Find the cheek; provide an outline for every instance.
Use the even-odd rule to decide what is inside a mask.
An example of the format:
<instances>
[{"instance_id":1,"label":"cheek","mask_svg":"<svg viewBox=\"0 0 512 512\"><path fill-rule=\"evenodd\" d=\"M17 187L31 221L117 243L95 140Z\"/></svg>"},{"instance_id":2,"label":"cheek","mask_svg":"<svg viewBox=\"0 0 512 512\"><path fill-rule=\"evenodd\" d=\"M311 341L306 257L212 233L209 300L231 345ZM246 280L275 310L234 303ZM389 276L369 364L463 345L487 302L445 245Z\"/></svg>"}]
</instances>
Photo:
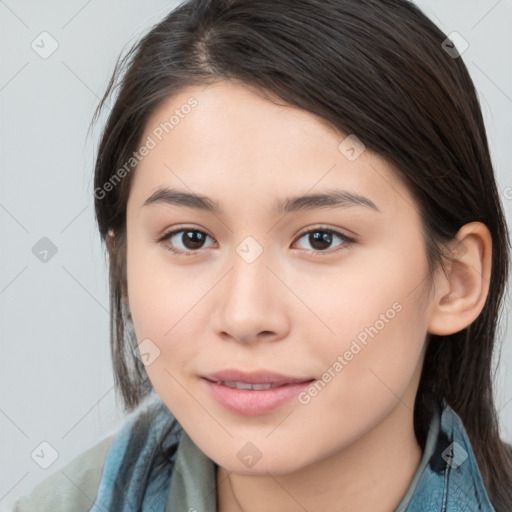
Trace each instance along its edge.
<instances>
[{"instance_id":1,"label":"cheek","mask_svg":"<svg viewBox=\"0 0 512 512\"><path fill-rule=\"evenodd\" d=\"M200 340L197 333L204 333L206 318L199 318L202 302L218 277L205 275L204 279L198 279L196 268L172 266L166 259L166 254L161 247L145 247L134 242L132 246L128 243L127 264L128 298L134 327L138 342L149 339L159 356L155 363L146 367L149 376L153 379L157 372L175 372L175 368L185 372L194 359L193 355L199 351Z\"/></svg>"},{"instance_id":2,"label":"cheek","mask_svg":"<svg viewBox=\"0 0 512 512\"><path fill-rule=\"evenodd\" d=\"M391 288L388 293L376 292L372 301L365 305L359 302L346 305L338 323L339 331L343 333L323 356L324 374L310 396L303 396L303 402L309 402L310 416L321 415L322 411L329 411L332 420L325 427L331 431L328 435L336 436L337 425L344 424L348 436L355 435L379 423L399 401L412 410L414 405L415 387L421 368L426 329L425 311L421 305L419 291L407 295L409 288ZM364 313L360 310L364 306Z\"/></svg>"},{"instance_id":3,"label":"cheek","mask_svg":"<svg viewBox=\"0 0 512 512\"><path fill-rule=\"evenodd\" d=\"M165 399L166 405L182 419L181 411L192 421L201 421L200 411L191 406L190 397L184 390L186 384L183 375L191 372L190 366L197 357L198 345L189 341L197 338L197 332L187 332L187 326L196 325L200 322L193 307L206 292L196 280L194 286L190 286L190 278L175 269L171 271L171 266L162 264L163 259L135 245L128 248L127 269L128 295L134 330L140 347L140 352L149 378L156 392ZM144 362L144 353L150 353L149 361Z\"/></svg>"},{"instance_id":4,"label":"cheek","mask_svg":"<svg viewBox=\"0 0 512 512\"><path fill-rule=\"evenodd\" d=\"M425 278L428 266L421 252L421 244L417 244L408 251L401 252L390 249L374 257L373 264L362 262L358 269L355 265L350 273L340 273L339 277L333 276L331 282L323 288L321 293L310 291L309 299L318 298L316 304L318 313L331 330L321 343L310 347L308 356L321 361L320 366L324 372L322 381L328 381L328 385L318 387L327 402L331 403L335 411L335 404L343 403L355 412L370 411L375 400L383 404L395 399L394 394L401 396L411 381L421 357L427 330L427 309L423 299L427 291L428 282ZM362 407L363 401L368 401L369 407Z\"/></svg>"},{"instance_id":5,"label":"cheek","mask_svg":"<svg viewBox=\"0 0 512 512\"><path fill-rule=\"evenodd\" d=\"M363 325L352 326L351 332L341 338L336 351L330 354L330 360L342 363L336 367L343 381L351 384L346 388L342 385L342 391L357 388L359 396L366 395L396 392L397 396L403 392L414 371L424 345L425 327L420 321L415 322L410 319L420 315L413 302L403 300L394 302L377 314L369 315Z\"/></svg>"},{"instance_id":6,"label":"cheek","mask_svg":"<svg viewBox=\"0 0 512 512\"><path fill-rule=\"evenodd\" d=\"M160 339L176 322L183 307L188 289L181 274L165 264L165 256L164 249L155 243L146 241L142 229L136 225L128 229L127 258L127 278L129 303L135 328L138 336Z\"/></svg>"},{"instance_id":7,"label":"cheek","mask_svg":"<svg viewBox=\"0 0 512 512\"><path fill-rule=\"evenodd\" d=\"M401 408L402 416L414 408L415 392L421 369L426 325L421 322L422 311L418 306L417 297L400 297L400 301L395 301L397 294L391 293L387 296L374 297L374 302L378 298L383 307L376 307L375 302L367 304L366 314L357 313L360 303L354 304L340 312L337 326L340 333L332 343L311 352L311 358L318 360L321 351L321 361L318 367L322 373L317 379L299 398L300 406L289 425L289 429L298 432L309 440L321 427L322 436L312 450L321 453L330 453L353 442L384 420L395 407ZM286 444L287 430L283 428L275 432L274 442Z\"/></svg>"}]
</instances>

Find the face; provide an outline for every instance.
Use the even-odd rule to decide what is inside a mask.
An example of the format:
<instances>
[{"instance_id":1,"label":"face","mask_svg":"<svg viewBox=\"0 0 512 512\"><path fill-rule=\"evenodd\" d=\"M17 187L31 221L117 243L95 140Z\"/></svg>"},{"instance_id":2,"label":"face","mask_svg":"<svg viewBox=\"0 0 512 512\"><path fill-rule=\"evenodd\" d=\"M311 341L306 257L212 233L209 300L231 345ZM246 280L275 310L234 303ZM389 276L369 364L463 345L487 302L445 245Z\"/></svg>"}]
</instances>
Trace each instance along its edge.
<instances>
[{"instance_id":1,"label":"face","mask_svg":"<svg viewBox=\"0 0 512 512\"><path fill-rule=\"evenodd\" d=\"M206 455L227 470L248 474L288 473L339 453L377 430L397 410L409 421L420 373L429 314L427 264L420 217L414 199L387 163L313 114L267 99L236 83L219 82L208 87L189 87L163 104L148 121L142 143L148 148L134 173L127 208L127 264L128 300L135 330L153 387L193 440Z\"/></svg>"}]
</instances>

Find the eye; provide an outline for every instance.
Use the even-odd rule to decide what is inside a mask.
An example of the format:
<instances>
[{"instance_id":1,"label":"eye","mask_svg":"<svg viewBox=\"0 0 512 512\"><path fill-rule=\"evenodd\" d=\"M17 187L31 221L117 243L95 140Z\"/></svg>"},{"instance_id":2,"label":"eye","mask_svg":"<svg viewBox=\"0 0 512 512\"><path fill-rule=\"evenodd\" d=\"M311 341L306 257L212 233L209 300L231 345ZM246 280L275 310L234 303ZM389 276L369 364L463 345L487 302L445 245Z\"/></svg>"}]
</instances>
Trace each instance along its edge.
<instances>
[{"instance_id":1,"label":"eye","mask_svg":"<svg viewBox=\"0 0 512 512\"><path fill-rule=\"evenodd\" d=\"M330 228L316 228L314 229L302 234L299 239L300 240L304 238L314 249L307 249L309 252L318 253L324 252L331 255L332 253L347 247L356 242L356 240ZM337 249L327 251L336 238L341 241Z\"/></svg>"},{"instance_id":2,"label":"eye","mask_svg":"<svg viewBox=\"0 0 512 512\"><path fill-rule=\"evenodd\" d=\"M164 245L166 249L175 254L185 256L190 256L199 249L203 249L206 238L210 238L206 233L192 228L185 228L183 229L175 230L164 235L158 242L163 242L170 241L172 244L165 243Z\"/></svg>"}]
</instances>

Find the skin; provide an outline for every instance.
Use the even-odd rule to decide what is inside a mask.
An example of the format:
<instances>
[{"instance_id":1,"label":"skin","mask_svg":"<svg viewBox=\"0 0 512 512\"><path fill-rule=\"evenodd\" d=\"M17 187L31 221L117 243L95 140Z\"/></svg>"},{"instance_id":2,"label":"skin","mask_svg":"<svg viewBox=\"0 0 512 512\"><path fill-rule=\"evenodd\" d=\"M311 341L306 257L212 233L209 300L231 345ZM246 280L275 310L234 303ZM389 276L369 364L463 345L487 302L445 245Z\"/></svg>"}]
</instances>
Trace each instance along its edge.
<instances>
[{"instance_id":1,"label":"skin","mask_svg":"<svg viewBox=\"0 0 512 512\"><path fill-rule=\"evenodd\" d=\"M413 407L421 370L427 333L448 334L464 328L479 315L487 295L490 272L491 238L484 224L472 223L462 227L452 245L458 256L430 280L421 221L415 201L390 164L367 149L353 162L337 149L346 136L312 114L267 98L238 83L221 81L209 87L190 87L163 103L149 119L142 141L192 97L199 103L144 158L134 172L127 208L127 297L138 342L148 338L161 353L145 368L155 389L198 447L217 464L217 511L386 511L394 510L408 488L423 454L413 432ZM299 377L319 379L350 347L353 340L397 303L402 309L305 405L294 399L268 414L248 417L228 411L210 395L199 375L228 368L273 371ZM359 205L275 214L272 210L275 201L291 196L321 192L334 186L369 198L380 211ZM221 204L222 215L162 202L143 207L147 198L161 185L208 196ZM334 235L323 251L307 234L330 228L356 240L350 244ZM250 235L264 252L250 264L239 255L236 248ZM178 228L206 234L202 244L184 246L183 231L165 242L158 239ZM248 441L257 447L262 458L249 469L236 455ZM170 245L190 255L181 257L168 251Z\"/></svg>"}]
</instances>

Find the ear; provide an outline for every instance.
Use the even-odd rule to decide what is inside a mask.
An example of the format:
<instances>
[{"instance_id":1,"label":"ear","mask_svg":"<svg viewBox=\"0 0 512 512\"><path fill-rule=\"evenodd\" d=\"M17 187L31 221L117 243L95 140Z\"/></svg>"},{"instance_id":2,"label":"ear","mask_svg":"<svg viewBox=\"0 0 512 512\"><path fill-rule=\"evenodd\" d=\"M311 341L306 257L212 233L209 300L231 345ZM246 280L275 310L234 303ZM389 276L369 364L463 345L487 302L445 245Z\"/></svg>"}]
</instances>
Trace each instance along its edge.
<instances>
[{"instance_id":1,"label":"ear","mask_svg":"<svg viewBox=\"0 0 512 512\"><path fill-rule=\"evenodd\" d=\"M492 239L488 229L482 222L472 222L461 227L455 238L450 244L448 248L449 255L445 272L440 269L436 277L434 300L428 326L428 332L435 335L449 335L460 331L467 327L478 317L484 306L488 294L490 281L492 261Z\"/></svg>"}]
</instances>

